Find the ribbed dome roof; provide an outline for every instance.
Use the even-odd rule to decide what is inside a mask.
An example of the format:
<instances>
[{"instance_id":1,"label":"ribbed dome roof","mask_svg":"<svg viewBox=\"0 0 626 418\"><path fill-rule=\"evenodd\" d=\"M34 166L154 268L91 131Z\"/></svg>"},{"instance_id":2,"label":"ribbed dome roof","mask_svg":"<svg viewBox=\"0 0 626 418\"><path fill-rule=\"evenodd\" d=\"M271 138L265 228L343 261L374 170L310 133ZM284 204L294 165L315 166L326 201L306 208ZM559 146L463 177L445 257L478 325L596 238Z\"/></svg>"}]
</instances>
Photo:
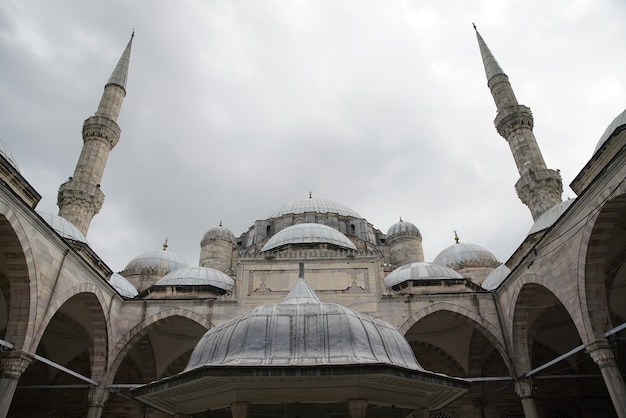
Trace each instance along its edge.
<instances>
[{"instance_id":1,"label":"ribbed dome roof","mask_svg":"<svg viewBox=\"0 0 626 418\"><path fill-rule=\"evenodd\" d=\"M135 257L128 263L123 272L130 272L147 269L152 270L163 270L165 274L183 267L187 266L186 262L177 255L169 251L163 250L151 251L145 252Z\"/></svg>"},{"instance_id":2,"label":"ribbed dome roof","mask_svg":"<svg viewBox=\"0 0 626 418\"><path fill-rule=\"evenodd\" d=\"M486 264L495 266L500 264L499 263L494 254L483 247L476 244L460 242L451 245L439 253L433 262L441 266L449 267L465 265L467 266L476 265L482 265Z\"/></svg>"},{"instance_id":3,"label":"ribbed dome roof","mask_svg":"<svg viewBox=\"0 0 626 418\"><path fill-rule=\"evenodd\" d=\"M390 273L384 280L385 285L389 288L404 282L416 280L443 279L454 279L463 278L459 273L449 268L428 262L417 262L402 266Z\"/></svg>"},{"instance_id":4,"label":"ribbed dome roof","mask_svg":"<svg viewBox=\"0 0 626 418\"><path fill-rule=\"evenodd\" d=\"M87 240L81 231L74 225L69 221L65 219L60 216L51 214L46 212L38 212L37 213L61 236L64 238L83 243L88 244Z\"/></svg>"},{"instance_id":5,"label":"ribbed dome roof","mask_svg":"<svg viewBox=\"0 0 626 418\"><path fill-rule=\"evenodd\" d=\"M575 199L569 199L556 205L549 209L540 216L535 222L529 231L527 235L531 235L538 232L548 228L552 226L569 207L573 203Z\"/></svg>"},{"instance_id":6,"label":"ribbed dome roof","mask_svg":"<svg viewBox=\"0 0 626 418\"><path fill-rule=\"evenodd\" d=\"M310 212L323 214L330 213L334 213L339 215L363 219L359 214L342 204L329 200L318 198L309 197L304 199L296 200L285 204L273 212L267 217L268 219L281 217L290 214L301 214Z\"/></svg>"},{"instance_id":7,"label":"ribbed dome roof","mask_svg":"<svg viewBox=\"0 0 626 418\"><path fill-rule=\"evenodd\" d=\"M271 237L263 247L261 251L266 251L289 244L302 244L325 243L334 245L339 247L356 250L355 246L344 234L337 230L326 225L311 223L303 223L287 227Z\"/></svg>"},{"instance_id":8,"label":"ribbed dome roof","mask_svg":"<svg viewBox=\"0 0 626 418\"><path fill-rule=\"evenodd\" d=\"M203 286L207 285L227 291L231 290L235 283L233 279L224 273L212 268L192 266L194 267L183 267L169 273L156 282L154 286Z\"/></svg>"},{"instance_id":9,"label":"ribbed dome roof","mask_svg":"<svg viewBox=\"0 0 626 418\"><path fill-rule=\"evenodd\" d=\"M1 155L12 165L15 170L19 172L20 171L16 161L15 160L10 150L6 144L4 142L0 140L0 155Z\"/></svg>"},{"instance_id":10,"label":"ribbed dome roof","mask_svg":"<svg viewBox=\"0 0 626 418\"><path fill-rule=\"evenodd\" d=\"M204 235L201 241L201 245L211 240L215 240L220 239L235 242L236 238L231 230L225 227L220 224L219 226L209 229Z\"/></svg>"},{"instance_id":11,"label":"ribbed dome roof","mask_svg":"<svg viewBox=\"0 0 626 418\"><path fill-rule=\"evenodd\" d=\"M401 218L400 221L396 223L389 228L387 232L387 238L397 234L415 234L422 238L420 231L414 224L410 222L404 221Z\"/></svg>"},{"instance_id":12,"label":"ribbed dome roof","mask_svg":"<svg viewBox=\"0 0 626 418\"><path fill-rule=\"evenodd\" d=\"M408 342L392 325L336 304L322 303L304 280L300 279L282 303L257 307L209 331L202 337L191 355L185 371L204 366L308 366L331 365L381 364L397 366L414 370L423 370L418 363Z\"/></svg>"},{"instance_id":13,"label":"ribbed dome roof","mask_svg":"<svg viewBox=\"0 0 626 418\"><path fill-rule=\"evenodd\" d=\"M132 298L138 295L137 289L124 277L117 273L113 273L109 279L110 284L114 287L119 294L123 296L128 298Z\"/></svg>"},{"instance_id":14,"label":"ribbed dome roof","mask_svg":"<svg viewBox=\"0 0 626 418\"><path fill-rule=\"evenodd\" d=\"M486 277L481 286L487 290L492 290L496 288L501 284L511 271L505 264L502 264L496 268Z\"/></svg>"},{"instance_id":15,"label":"ribbed dome roof","mask_svg":"<svg viewBox=\"0 0 626 418\"><path fill-rule=\"evenodd\" d=\"M594 151L594 153L598 151L607 140L612 136L615 131L623 129L626 127L626 110L625 110L617 116L608 126L602 136L598 142Z\"/></svg>"}]
</instances>

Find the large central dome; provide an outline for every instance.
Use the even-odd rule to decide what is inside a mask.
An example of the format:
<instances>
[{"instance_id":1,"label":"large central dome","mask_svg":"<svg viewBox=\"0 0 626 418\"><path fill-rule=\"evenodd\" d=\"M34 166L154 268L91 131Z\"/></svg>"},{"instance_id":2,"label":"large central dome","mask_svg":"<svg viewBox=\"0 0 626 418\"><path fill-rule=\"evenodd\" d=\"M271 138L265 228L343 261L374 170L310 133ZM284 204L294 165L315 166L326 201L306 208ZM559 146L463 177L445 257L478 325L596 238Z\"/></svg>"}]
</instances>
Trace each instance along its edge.
<instances>
[{"instance_id":1,"label":"large central dome","mask_svg":"<svg viewBox=\"0 0 626 418\"><path fill-rule=\"evenodd\" d=\"M352 217L362 219L362 217L356 212L342 204L329 200L319 198L309 197L308 198L296 200L285 204L273 212L267 217L268 219L277 218L290 214L318 213L322 214L333 213L343 216Z\"/></svg>"}]
</instances>

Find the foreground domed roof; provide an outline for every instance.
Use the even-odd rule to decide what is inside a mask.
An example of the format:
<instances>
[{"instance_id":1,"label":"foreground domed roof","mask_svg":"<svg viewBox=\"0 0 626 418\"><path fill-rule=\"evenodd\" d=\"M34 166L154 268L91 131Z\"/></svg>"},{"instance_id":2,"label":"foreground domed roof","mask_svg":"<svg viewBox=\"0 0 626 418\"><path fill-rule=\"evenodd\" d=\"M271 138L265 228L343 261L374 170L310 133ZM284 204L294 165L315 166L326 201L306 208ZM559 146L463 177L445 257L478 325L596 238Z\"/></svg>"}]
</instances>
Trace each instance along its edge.
<instances>
[{"instance_id":1,"label":"foreground domed roof","mask_svg":"<svg viewBox=\"0 0 626 418\"><path fill-rule=\"evenodd\" d=\"M506 278L511 270L504 264L502 264L496 268L486 277L481 286L482 287L487 290L492 290L498 287Z\"/></svg>"},{"instance_id":2,"label":"foreground domed roof","mask_svg":"<svg viewBox=\"0 0 626 418\"><path fill-rule=\"evenodd\" d=\"M128 263L123 272L131 272L139 270L155 270L164 271L165 274L183 267L187 266L186 262L177 255L164 249L164 250L145 252L135 257Z\"/></svg>"},{"instance_id":3,"label":"foreground domed roof","mask_svg":"<svg viewBox=\"0 0 626 418\"><path fill-rule=\"evenodd\" d=\"M475 265L480 266L486 265L495 267L500 264L494 254L483 247L476 244L462 242L458 242L446 248L437 255L433 262L438 265L452 268Z\"/></svg>"},{"instance_id":4,"label":"foreground domed roof","mask_svg":"<svg viewBox=\"0 0 626 418\"><path fill-rule=\"evenodd\" d=\"M18 172L20 171L16 161L15 160L10 150L3 141L0 140L0 155L2 155L13 167Z\"/></svg>"},{"instance_id":5,"label":"foreground domed roof","mask_svg":"<svg viewBox=\"0 0 626 418\"><path fill-rule=\"evenodd\" d=\"M311 223L303 223L291 226L284 229L272 236L263 247L261 251L266 251L290 244L306 244L325 243L348 249L357 250L352 241L339 231L326 225Z\"/></svg>"},{"instance_id":6,"label":"foreground domed roof","mask_svg":"<svg viewBox=\"0 0 626 418\"><path fill-rule=\"evenodd\" d=\"M540 216L535 222L529 231L527 235L531 235L538 232L546 229L552 226L569 207L573 203L575 199L568 199L568 200L561 202L549 209Z\"/></svg>"},{"instance_id":7,"label":"foreground domed roof","mask_svg":"<svg viewBox=\"0 0 626 418\"><path fill-rule=\"evenodd\" d=\"M351 209L342 204L327 199L315 198L310 196L307 198L296 200L285 204L271 213L267 218L278 218L290 214L302 214L311 212L323 214L330 213L362 219L360 215Z\"/></svg>"},{"instance_id":8,"label":"foreground domed roof","mask_svg":"<svg viewBox=\"0 0 626 418\"><path fill-rule=\"evenodd\" d=\"M132 298L138 295L137 289L124 277L117 273L113 273L109 279L110 284L112 285L119 294L127 298Z\"/></svg>"},{"instance_id":9,"label":"foreground domed roof","mask_svg":"<svg viewBox=\"0 0 626 418\"><path fill-rule=\"evenodd\" d=\"M51 214L46 212L37 212L61 237L83 243L88 244L86 239L82 232L74 225L69 221L65 219L60 216Z\"/></svg>"},{"instance_id":10,"label":"foreground domed roof","mask_svg":"<svg viewBox=\"0 0 626 418\"><path fill-rule=\"evenodd\" d=\"M626 126L626 110L625 110L617 116L608 126L598 142L594 151L594 153L598 151L604 144L616 131L624 129Z\"/></svg>"},{"instance_id":11,"label":"foreground domed roof","mask_svg":"<svg viewBox=\"0 0 626 418\"><path fill-rule=\"evenodd\" d=\"M413 370L423 370L418 363L408 342L392 325L337 304L321 302L315 293L303 279L299 280L281 304L259 306L209 331L200 339L191 356L185 371L204 366L297 366L385 364Z\"/></svg>"},{"instance_id":12,"label":"foreground domed roof","mask_svg":"<svg viewBox=\"0 0 626 418\"><path fill-rule=\"evenodd\" d=\"M385 285L389 288L408 281L419 280L446 279L462 279L463 277L457 272L447 267L428 262L415 262L398 268L390 273L384 280Z\"/></svg>"},{"instance_id":13,"label":"foreground domed roof","mask_svg":"<svg viewBox=\"0 0 626 418\"><path fill-rule=\"evenodd\" d=\"M204 235L201 241L201 245L202 245L209 241L221 239L223 240L235 242L236 238L231 230L225 227L224 228L220 222L220 225L212 228L207 231Z\"/></svg>"},{"instance_id":14,"label":"foreground domed roof","mask_svg":"<svg viewBox=\"0 0 626 418\"><path fill-rule=\"evenodd\" d=\"M401 218L400 221L396 223L389 228L387 232L387 238L388 238L394 235L401 234L411 234L419 236L421 238L421 234L418 228L414 224L410 222L404 221Z\"/></svg>"},{"instance_id":15,"label":"foreground domed roof","mask_svg":"<svg viewBox=\"0 0 626 418\"><path fill-rule=\"evenodd\" d=\"M227 291L231 290L235 283L233 279L224 273L212 268L192 266L194 267L183 267L169 273L156 282L153 286L210 286Z\"/></svg>"}]
</instances>

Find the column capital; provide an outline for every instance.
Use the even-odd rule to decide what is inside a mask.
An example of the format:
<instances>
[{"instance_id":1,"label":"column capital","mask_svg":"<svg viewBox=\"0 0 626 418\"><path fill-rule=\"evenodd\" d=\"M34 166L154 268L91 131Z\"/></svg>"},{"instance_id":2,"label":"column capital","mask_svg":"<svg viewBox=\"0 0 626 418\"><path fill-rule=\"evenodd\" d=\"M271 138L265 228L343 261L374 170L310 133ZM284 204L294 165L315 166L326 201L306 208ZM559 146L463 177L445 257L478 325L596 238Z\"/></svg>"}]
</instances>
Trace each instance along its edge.
<instances>
[{"instance_id":1,"label":"column capital","mask_svg":"<svg viewBox=\"0 0 626 418\"><path fill-rule=\"evenodd\" d=\"M105 404L108 399L110 391L108 387L99 385L97 386L92 386L89 391L88 395L89 407L95 407L102 408Z\"/></svg>"},{"instance_id":2,"label":"column capital","mask_svg":"<svg viewBox=\"0 0 626 418\"><path fill-rule=\"evenodd\" d=\"M515 381L514 384L516 394L522 399L533 398L534 392L536 388L533 380L529 378L522 378Z\"/></svg>"},{"instance_id":3,"label":"column capital","mask_svg":"<svg viewBox=\"0 0 626 418\"><path fill-rule=\"evenodd\" d=\"M31 363L33 359L33 355L21 349L14 349L4 352L0 358L0 378L20 379L19 378Z\"/></svg>"},{"instance_id":4,"label":"column capital","mask_svg":"<svg viewBox=\"0 0 626 418\"><path fill-rule=\"evenodd\" d=\"M608 341L604 338L600 338L585 344L586 351L597 365L601 369L607 367L617 367L616 356L613 348Z\"/></svg>"}]
</instances>

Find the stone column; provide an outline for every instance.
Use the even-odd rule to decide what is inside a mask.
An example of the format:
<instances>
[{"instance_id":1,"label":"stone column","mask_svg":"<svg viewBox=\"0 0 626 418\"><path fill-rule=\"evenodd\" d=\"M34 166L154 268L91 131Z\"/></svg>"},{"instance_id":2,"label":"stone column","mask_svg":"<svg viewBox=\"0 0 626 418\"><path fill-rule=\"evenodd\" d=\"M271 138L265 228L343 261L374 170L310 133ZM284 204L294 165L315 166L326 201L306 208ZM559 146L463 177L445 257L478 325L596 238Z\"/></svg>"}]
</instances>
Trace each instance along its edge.
<instances>
[{"instance_id":1,"label":"stone column","mask_svg":"<svg viewBox=\"0 0 626 418\"><path fill-rule=\"evenodd\" d=\"M514 385L516 393L521 399L524 414L526 418L539 418L539 416L535 400L533 396L534 390L534 382L530 379L524 378L516 381Z\"/></svg>"},{"instance_id":2,"label":"stone column","mask_svg":"<svg viewBox=\"0 0 626 418\"><path fill-rule=\"evenodd\" d=\"M33 360L33 356L25 351L18 349L8 351L1 355L0 360L0 401L0 418L6 417L20 377Z\"/></svg>"},{"instance_id":3,"label":"stone column","mask_svg":"<svg viewBox=\"0 0 626 418\"><path fill-rule=\"evenodd\" d=\"M87 415L88 418L100 418L104 406L108 398L110 392L108 387L99 385L97 386L92 386L89 391L88 397L89 403L89 407Z\"/></svg>"},{"instance_id":4,"label":"stone column","mask_svg":"<svg viewBox=\"0 0 626 418\"><path fill-rule=\"evenodd\" d=\"M231 403L230 408L232 417L235 418L247 418L249 409L249 403L244 401L239 401L241 402L235 402Z\"/></svg>"},{"instance_id":5,"label":"stone column","mask_svg":"<svg viewBox=\"0 0 626 418\"><path fill-rule=\"evenodd\" d=\"M596 364L599 368L617 414L621 418L626 418L626 386L618 368L614 351L606 339L602 338L586 344L586 350Z\"/></svg>"},{"instance_id":6,"label":"stone column","mask_svg":"<svg viewBox=\"0 0 626 418\"><path fill-rule=\"evenodd\" d=\"M351 418L365 418L366 415L368 402L364 399L349 399L348 402L348 406L350 413Z\"/></svg>"}]
</instances>

